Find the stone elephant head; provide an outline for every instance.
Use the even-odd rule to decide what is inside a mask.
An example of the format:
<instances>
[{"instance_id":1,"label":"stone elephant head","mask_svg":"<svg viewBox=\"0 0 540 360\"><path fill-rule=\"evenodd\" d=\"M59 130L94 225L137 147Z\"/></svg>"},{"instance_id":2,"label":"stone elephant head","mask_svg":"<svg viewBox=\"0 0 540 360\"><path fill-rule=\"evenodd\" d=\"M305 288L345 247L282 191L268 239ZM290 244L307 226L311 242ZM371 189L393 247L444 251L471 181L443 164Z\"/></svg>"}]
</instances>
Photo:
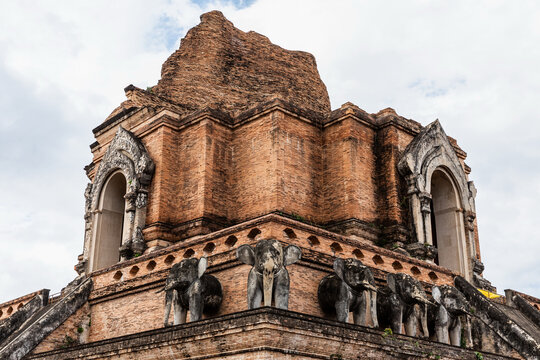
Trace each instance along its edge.
<instances>
[{"instance_id":1,"label":"stone elephant head","mask_svg":"<svg viewBox=\"0 0 540 360\"><path fill-rule=\"evenodd\" d=\"M202 316L203 311L209 314L216 312L219 308L223 297L221 284L218 279L211 275L205 274L208 262L206 256L199 259L195 258L184 259L179 263L173 265L166 280L164 288L160 292L165 290L165 304L164 325L168 326L168 320L172 304L174 303L174 325L180 324L186 322L187 310L190 310L190 321L198 321Z\"/></svg>"},{"instance_id":2,"label":"stone elephant head","mask_svg":"<svg viewBox=\"0 0 540 360\"><path fill-rule=\"evenodd\" d=\"M348 322L349 312L353 312L354 323L367 326L366 315L367 308L368 306L374 327L378 327L377 310L376 306L377 298L377 289L375 285L375 281L371 270L360 261L352 258L344 259L337 258L333 263L334 273L323 278L319 284L318 293L318 299L322 309L329 314L335 311L337 320L343 322ZM370 301L368 305L368 297Z\"/></svg>"},{"instance_id":3,"label":"stone elephant head","mask_svg":"<svg viewBox=\"0 0 540 360\"><path fill-rule=\"evenodd\" d=\"M405 331L407 335L416 336L417 330L417 322L420 320L424 337L429 337L429 333L427 323L427 309L429 304L432 304L429 300L419 281L406 274L400 273L387 275L387 287L380 292L378 304L379 308L379 314L384 313L390 317L382 321L390 324L394 333L402 333L402 323L405 323Z\"/></svg>"},{"instance_id":4,"label":"stone elephant head","mask_svg":"<svg viewBox=\"0 0 540 360\"><path fill-rule=\"evenodd\" d=\"M436 304L433 308L432 315L436 337L437 341L457 346L461 345L462 326L461 321L461 317L465 316L468 324L470 305L461 292L454 287L446 285L432 287L432 296ZM469 343L472 343L470 329L469 325L465 334Z\"/></svg>"},{"instance_id":5,"label":"stone elephant head","mask_svg":"<svg viewBox=\"0 0 540 360\"><path fill-rule=\"evenodd\" d=\"M294 245L290 245L283 247L280 242L274 239L266 239L258 241L255 247L248 245L243 245L238 248L236 254L238 260L244 263L253 266L248 276L247 292L248 308L251 309L259 307L262 299L264 302L264 306L271 306L273 298L276 307L283 309L288 309L289 287L290 280L286 266L290 265L298 261L301 257L301 252L300 248Z\"/></svg>"}]
</instances>

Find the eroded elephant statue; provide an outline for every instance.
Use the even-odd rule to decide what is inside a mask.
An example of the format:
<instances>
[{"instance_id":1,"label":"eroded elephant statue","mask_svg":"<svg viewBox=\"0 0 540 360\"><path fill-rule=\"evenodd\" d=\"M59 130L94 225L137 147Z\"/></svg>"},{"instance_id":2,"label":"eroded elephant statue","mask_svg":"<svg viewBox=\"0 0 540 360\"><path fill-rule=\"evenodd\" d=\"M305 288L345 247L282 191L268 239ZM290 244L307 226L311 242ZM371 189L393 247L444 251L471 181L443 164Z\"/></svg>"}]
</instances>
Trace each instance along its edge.
<instances>
[{"instance_id":1,"label":"eroded elephant statue","mask_svg":"<svg viewBox=\"0 0 540 360\"><path fill-rule=\"evenodd\" d=\"M444 285L437 287L435 285L432 289L432 296L436 304L431 307L430 316L430 323L433 323L437 341L457 346L461 345L462 328L461 317L465 316L467 325L469 325L470 305L461 292L452 286ZM471 345L472 342L470 326L466 326L464 336L466 336L465 341Z\"/></svg>"},{"instance_id":2,"label":"eroded elephant statue","mask_svg":"<svg viewBox=\"0 0 540 360\"><path fill-rule=\"evenodd\" d=\"M417 324L420 319L422 331L424 337L429 337L429 333L427 323L427 309L430 302L419 281L406 274L400 273L387 275L387 286L379 290L379 294L377 303L379 319L379 323L384 326L389 325L394 333L402 333L402 324L405 324L405 334L412 336L417 336Z\"/></svg>"},{"instance_id":3,"label":"eroded elephant statue","mask_svg":"<svg viewBox=\"0 0 540 360\"><path fill-rule=\"evenodd\" d=\"M283 248L280 242L274 239L259 240L255 247L248 245L243 245L238 248L236 254L237 258L242 262L253 266L248 276L247 289L247 294L248 308L251 309L260 307L263 300L265 306L271 306L273 299L276 308L288 309L289 289L290 281L288 272L286 266L293 264L301 258L301 252L300 248L294 245L289 245Z\"/></svg>"},{"instance_id":4,"label":"eroded elephant statue","mask_svg":"<svg viewBox=\"0 0 540 360\"><path fill-rule=\"evenodd\" d=\"M188 258L172 266L163 289L158 292L165 291L165 302L164 327L169 325L169 317L172 303L174 306L174 325L186 323L187 312L189 309L190 315L190 321L196 321L201 319L203 313L210 314L216 313L221 304L223 297L222 287L218 279L211 275L205 274L208 262L206 256L199 259L195 258Z\"/></svg>"},{"instance_id":5,"label":"eroded elephant statue","mask_svg":"<svg viewBox=\"0 0 540 360\"><path fill-rule=\"evenodd\" d=\"M378 327L377 308L377 289L375 285L375 281L371 270L360 261L352 258L344 259L337 258L333 263L334 274L328 275L321 280L318 289L318 299L321 307L325 313L336 313L336 320L343 322L348 322L349 312L353 312L353 319L355 324L367 326L366 313L369 311L374 327Z\"/></svg>"}]
</instances>

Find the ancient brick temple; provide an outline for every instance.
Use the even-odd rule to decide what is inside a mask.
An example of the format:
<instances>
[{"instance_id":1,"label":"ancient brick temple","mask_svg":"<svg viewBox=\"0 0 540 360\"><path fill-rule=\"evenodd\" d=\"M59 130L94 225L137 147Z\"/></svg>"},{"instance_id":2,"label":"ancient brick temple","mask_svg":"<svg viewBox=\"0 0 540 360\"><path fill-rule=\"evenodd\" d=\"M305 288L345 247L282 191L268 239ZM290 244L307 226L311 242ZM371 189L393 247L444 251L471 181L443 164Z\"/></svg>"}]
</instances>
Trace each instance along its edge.
<instances>
[{"instance_id":1,"label":"ancient brick temple","mask_svg":"<svg viewBox=\"0 0 540 360\"><path fill-rule=\"evenodd\" d=\"M350 102L332 111L328 95L311 53L284 50L259 33L238 31L219 11L202 14L201 23L188 32L177 51L163 64L161 80L152 88L125 87L126 100L93 130L96 140L90 147L94 159L85 169L90 180L86 192L84 249L75 268L79 275L58 297L49 298L46 289L0 305L0 358L11 359L401 359L534 359L540 357L540 300L510 289L500 297L483 276L475 206L475 191L465 153L437 121L425 126L397 114L390 107L372 115ZM192 264L196 275L185 291L175 287L175 271ZM363 269L365 291L357 291L345 274L354 265ZM407 302L407 284L417 284L426 301L412 305ZM466 305L459 315L440 299L454 292ZM319 284L330 275L339 290ZM401 311L399 320L387 320L395 310ZM346 319L340 317L340 306L346 303ZM170 318L164 319L166 304L171 305ZM324 309L324 300L337 304ZM209 314L209 301L217 307Z\"/></svg>"}]
</instances>

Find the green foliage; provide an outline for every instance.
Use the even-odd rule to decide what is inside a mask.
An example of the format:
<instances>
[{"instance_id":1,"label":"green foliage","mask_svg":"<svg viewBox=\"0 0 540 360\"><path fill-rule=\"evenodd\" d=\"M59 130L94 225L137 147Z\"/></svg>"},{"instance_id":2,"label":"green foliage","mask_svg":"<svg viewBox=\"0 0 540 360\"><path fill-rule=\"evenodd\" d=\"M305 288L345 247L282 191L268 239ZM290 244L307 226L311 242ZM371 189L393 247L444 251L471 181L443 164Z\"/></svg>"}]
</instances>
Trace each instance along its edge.
<instances>
[{"instance_id":1,"label":"green foliage","mask_svg":"<svg viewBox=\"0 0 540 360\"><path fill-rule=\"evenodd\" d=\"M384 336L382 337L392 336L393 334L393 332L391 328L385 328L382 335Z\"/></svg>"},{"instance_id":2,"label":"green foliage","mask_svg":"<svg viewBox=\"0 0 540 360\"><path fill-rule=\"evenodd\" d=\"M77 332L80 333L84 332L84 329L83 328L79 326L77 329Z\"/></svg>"},{"instance_id":3,"label":"green foliage","mask_svg":"<svg viewBox=\"0 0 540 360\"><path fill-rule=\"evenodd\" d=\"M476 359L479 360L483 360L484 358L482 354L483 353L477 352L475 352Z\"/></svg>"}]
</instances>

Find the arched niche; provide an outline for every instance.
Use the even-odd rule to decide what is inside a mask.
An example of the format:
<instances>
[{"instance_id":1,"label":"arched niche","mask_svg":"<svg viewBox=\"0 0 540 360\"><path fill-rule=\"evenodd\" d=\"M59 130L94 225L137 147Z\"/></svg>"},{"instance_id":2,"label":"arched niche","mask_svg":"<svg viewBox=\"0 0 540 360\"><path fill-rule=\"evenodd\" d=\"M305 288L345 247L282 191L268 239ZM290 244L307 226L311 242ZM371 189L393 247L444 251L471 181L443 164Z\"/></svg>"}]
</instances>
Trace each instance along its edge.
<instances>
[{"instance_id":1,"label":"arched niche","mask_svg":"<svg viewBox=\"0 0 540 360\"><path fill-rule=\"evenodd\" d=\"M431 237L432 243L438 250L435 262L439 265L455 271L463 273L466 266L466 256L464 252L466 241L465 227L464 226L461 199L459 192L451 175L442 168L438 168L432 173L430 183L431 205Z\"/></svg>"},{"instance_id":2,"label":"arched niche","mask_svg":"<svg viewBox=\"0 0 540 360\"><path fill-rule=\"evenodd\" d=\"M142 230L145 226L148 189L152 179L155 167L153 162L142 142L132 133L119 126L114 138L109 145L91 184L88 184L85 194L86 201L85 222L85 238L83 254L75 269L80 273L90 272L111 265L114 257L118 263L118 253L121 259L127 259L138 254L142 254L146 247L143 237ZM116 250L112 251L113 241L109 244L111 252L107 255L99 249L107 242L103 237L110 233L103 230L102 211L108 200L108 194L119 189L112 185L120 181L120 175L125 183L122 234L120 243L115 243ZM112 201L116 204L115 209L120 209L120 201Z\"/></svg>"},{"instance_id":3,"label":"arched niche","mask_svg":"<svg viewBox=\"0 0 540 360\"><path fill-rule=\"evenodd\" d=\"M92 255L92 269L99 269L107 267L117 263L120 259L120 254L119 249L122 244L123 232L125 227L124 223L127 219L125 215L126 201L125 197L127 188L127 182L125 177L121 171L117 171L108 178L104 185L99 198L99 202L94 219L94 224L95 238Z\"/></svg>"},{"instance_id":4,"label":"arched niche","mask_svg":"<svg viewBox=\"0 0 540 360\"><path fill-rule=\"evenodd\" d=\"M453 146L437 120L424 128L407 147L398 164L399 173L405 178L408 187L407 192L414 236L419 246L411 246L422 256L439 254L437 259L441 266L447 267L460 273L470 280L472 279L471 269L473 260L476 256L474 233L474 224L475 214L474 199L476 192L473 183L468 181L466 174ZM433 244L437 247L436 251L428 251ZM437 238L434 244L434 234Z\"/></svg>"}]
</instances>

